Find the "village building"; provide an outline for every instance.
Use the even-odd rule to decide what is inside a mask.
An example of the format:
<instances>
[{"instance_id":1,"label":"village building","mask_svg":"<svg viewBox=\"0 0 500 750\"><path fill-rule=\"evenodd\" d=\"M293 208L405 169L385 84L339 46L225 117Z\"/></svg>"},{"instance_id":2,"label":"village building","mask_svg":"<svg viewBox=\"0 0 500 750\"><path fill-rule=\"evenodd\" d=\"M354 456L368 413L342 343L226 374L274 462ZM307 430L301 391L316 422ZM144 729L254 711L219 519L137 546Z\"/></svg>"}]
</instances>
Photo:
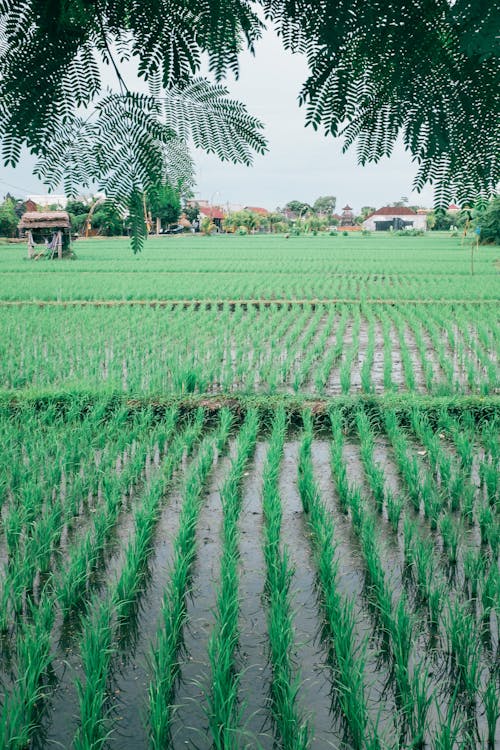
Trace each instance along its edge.
<instances>
[{"instance_id":1,"label":"village building","mask_svg":"<svg viewBox=\"0 0 500 750\"><path fill-rule=\"evenodd\" d=\"M412 229L420 229L425 231L427 229L426 216L418 213L410 208L402 206L385 206L368 215L363 222L363 228L372 231L377 231L398 230L407 228Z\"/></svg>"},{"instance_id":2,"label":"village building","mask_svg":"<svg viewBox=\"0 0 500 750\"><path fill-rule=\"evenodd\" d=\"M217 227L219 231L222 229L222 223L226 216L225 212L219 206L207 205L199 205L199 212L200 222L204 218L209 218L213 224Z\"/></svg>"},{"instance_id":3,"label":"village building","mask_svg":"<svg viewBox=\"0 0 500 750\"><path fill-rule=\"evenodd\" d=\"M340 227L350 227L355 225L355 220L352 207L347 204L342 209L342 214L340 220Z\"/></svg>"}]
</instances>

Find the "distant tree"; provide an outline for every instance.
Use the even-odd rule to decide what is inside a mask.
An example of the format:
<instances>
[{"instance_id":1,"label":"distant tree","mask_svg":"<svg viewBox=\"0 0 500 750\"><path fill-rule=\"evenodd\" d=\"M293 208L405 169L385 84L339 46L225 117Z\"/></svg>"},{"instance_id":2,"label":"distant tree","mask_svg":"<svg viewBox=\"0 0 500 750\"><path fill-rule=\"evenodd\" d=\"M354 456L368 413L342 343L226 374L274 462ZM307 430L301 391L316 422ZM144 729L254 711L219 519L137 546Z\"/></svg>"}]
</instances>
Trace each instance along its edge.
<instances>
[{"instance_id":1,"label":"distant tree","mask_svg":"<svg viewBox=\"0 0 500 750\"><path fill-rule=\"evenodd\" d=\"M368 215L374 213L376 210L376 208L371 206L363 206L360 211L360 215L362 218L362 220L365 220Z\"/></svg>"},{"instance_id":2,"label":"distant tree","mask_svg":"<svg viewBox=\"0 0 500 750\"><path fill-rule=\"evenodd\" d=\"M307 203L302 202L297 200L292 200L287 203L284 208L289 211L298 215L298 216L303 214L307 211L312 211L312 207Z\"/></svg>"},{"instance_id":3,"label":"distant tree","mask_svg":"<svg viewBox=\"0 0 500 750\"><path fill-rule=\"evenodd\" d=\"M123 217L116 205L110 202L104 202L94 214L92 220L92 225L101 235L108 236L116 236L123 235L124 231L124 226Z\"/></svg>"},{"instance_id":4,"label":"distant tree","mask_svg":"<svg viewBox=\"0 0 500 750\"><path fill-rule=\"evenodd\" d=\"M151 212L152 218L156 222L158 230L178 221L181 209L181 206L179 194L171 185L165 184L152 189L148 194L148 207Z\"/></svg>"},{"instance_id":5,"label":"distant tree","mask_svg":"<svg viewBox=\"0 0 500 750\"><path fill-rule=\"evenodd\" d=\"M432 230L435 228L436 220L436 216L435 211L431 211L427 214L426 219L426 225L428 230Z\"/></svg>"},{"instance_id":6,"label":"distant tree","mask_svg":"<svg viewBox=\"0 0 500 750\"><path fill-rule=\"evenodd\" d=\"M14 201L10 198L6 198L0 206L0 236L9 237L14 237L17 229L18 219L14 209Z\"/></svg>"},{"instance_id":7,"label":"distant tree","mask_svg":"<svg viewBox=\"0 0 500 750\"><path fill-rule=\"evenodd\" d=\"M450 214L449 212L436 210L435 215L435 221L433 229L437 231L446 231L450 229L450 227L455 225L455 214Z\"/></svg>"},{"instance_id":8,"label":"distant tree","mask_svg":"<svg viewBox=\"0 0 500 750\"><path fill-rule=\"evenodd\" d=\"M407 205L409 201L408 197L404 196L403 196L397 201L395 201L389 205L396 207L402 207Z\"/></svg>"},{"instance_id":9,"label":"distant tree","mask_svg":"<svg viewBox=\"0 0 500 750\"><path fill-rule=\"evenodd\" d=\"M310 232L314 232L323 230L326 228L328 221L327 217L323 217L312 215L306 218L304 222L304 227L306 231Z\"/></svg>"},{"instance_id":10,"label":"distant tree","mask_svg":"<svg viewBox=\"0 0 500 750\"><path fill-rule=\"evenodd\" d=\"M14 206L14 210L19 220L26 211L26 202L21 199L17 199Z\"/></svg>"},{"instance_id":11,"label":"distant tree","mask_svg":"<svg viewBox=\"0 0 500 750\"><path fill-rule=\"evenodd\" d=\"M200 208L198 203L193 204L195 205L185 206L183 210L186 215L187 219L193 224L193 222L197 221L199 216Z\"/></svg>"},{"instance_id":12,"label":"distant tree","mask_svg":"<svg viewBox=\"0 0 500 750\"><path fill-rule=\"evenodd\" d=\"M78 232L82 231L88 214L90 210L90 206L82 201L78 200L69 200L66 205L66 210L69 215L73 232Z\"/></svg>"},{"instance_id":13,"label":"distant tree","mask_svg":"<svg viewBox=\"0 0 500 750\"><path fill-rule=\"evenodd\" d=\"M90 207L89 205L80 200L68 200L66 207L67 212L76 216L85 215L89 213Z\"/></svg>"},{"instance_id":14,"label":"distant tree","mask_svg":"<svg viewBox=\"0 0 500 750\"><path fill-rule=\"evenodd\" d=\"M332 215L334 213L336 205L336 196L321 196L313 203L313 211L317 214L328 216Z\"/></svg>"},{"instance_id":15,"label":"distant tree","mask_svg":"<svg viewBox=\"0 0 500 750\"><path fill-rule=\"evenodd\" d=\"M283 216L278 212L270 213L267 218L269 227L271 232L276 232L283 231L282 226L284 222Z\"/></svg>"},{"instance_id":16,"label":"distant tree","mask_svg":"<svg viewBox=\"0 0 500 750\"><path fill-rule=\"evenodd\" d=\"M233 231L237 231L238 228L245 227L249 232L253 232L259 228L263 222L262 217L257 213L247 210L242 210L240 211L232 212L227 216L223 222L223 226L226 230Z\"/></svg>"},{"instance_id":17,"label":"distant tree","mask_svg":"<svg viewBox=\"0 0 500 750\"><path fill-rule=\"evenodd\" d=\"M482 244L500 244L500 196L491 200L485 211L476 218L476 224L481 228L480 239Z\"/></svg>"}]
</instances>

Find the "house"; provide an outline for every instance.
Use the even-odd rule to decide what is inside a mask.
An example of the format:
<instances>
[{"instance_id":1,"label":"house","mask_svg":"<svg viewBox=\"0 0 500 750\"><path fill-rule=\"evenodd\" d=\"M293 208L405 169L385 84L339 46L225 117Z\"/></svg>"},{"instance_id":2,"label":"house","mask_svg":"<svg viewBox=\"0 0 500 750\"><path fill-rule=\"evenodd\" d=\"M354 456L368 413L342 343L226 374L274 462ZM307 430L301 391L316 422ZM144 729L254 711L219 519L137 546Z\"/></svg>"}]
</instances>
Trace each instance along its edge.
<instances>
[{"instance_id":1,"label":"house","mask_svg":"<svg viewBox=\"0 0 500 750\"><path fill-rule=\"evenodd\" d=\"M226 215L224 211L219 206L199 205L199 216L201 222L205 217L209 218L214 225L220 230L222 229L222 223Z\"/></svg>"},{"instance_id":2,"label":"house","mask_svg":"<svg viewBox=\"0 0 500 750\"><path fill-rule=\"evenodd\" d=\"M391 229L396 230L408 228L420 229L425 231L427 227L425 215L419 214L410 208L402 206L385 206L368 215L363 222L363 228L372 231L386 231Z\"/></svg>"},{"instance_id":3,"label":"house","mask_svg":"<svg viewBox=\"0 0 500 750\"><path fill-rule=\"evenodd\" d=\"M24 204L26 213L27 212L36 212L38 208L37 204L32 200L29 197Z\"/></svg>"}]
</instances>

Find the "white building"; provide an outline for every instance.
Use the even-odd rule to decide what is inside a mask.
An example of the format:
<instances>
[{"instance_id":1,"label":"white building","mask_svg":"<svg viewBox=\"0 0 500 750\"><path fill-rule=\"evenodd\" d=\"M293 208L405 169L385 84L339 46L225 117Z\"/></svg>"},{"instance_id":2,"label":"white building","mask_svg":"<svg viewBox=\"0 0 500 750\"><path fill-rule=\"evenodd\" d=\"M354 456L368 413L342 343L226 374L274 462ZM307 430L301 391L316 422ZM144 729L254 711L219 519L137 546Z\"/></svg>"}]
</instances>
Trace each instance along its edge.
<instances>
[{"instance_id":1,"label":"white building","mask_svg":"<svg viewBox=\"0 0 500 750\"><path fill-rule=\"evenodd\" d=\"M402 206L385 206L367 216L363 223L363 228L372 231L386 231L391 229L396 230L408 228L409 229L416 229L427 230L426 215L418 214L410 208Z\"/></svg>"}]
</instances>

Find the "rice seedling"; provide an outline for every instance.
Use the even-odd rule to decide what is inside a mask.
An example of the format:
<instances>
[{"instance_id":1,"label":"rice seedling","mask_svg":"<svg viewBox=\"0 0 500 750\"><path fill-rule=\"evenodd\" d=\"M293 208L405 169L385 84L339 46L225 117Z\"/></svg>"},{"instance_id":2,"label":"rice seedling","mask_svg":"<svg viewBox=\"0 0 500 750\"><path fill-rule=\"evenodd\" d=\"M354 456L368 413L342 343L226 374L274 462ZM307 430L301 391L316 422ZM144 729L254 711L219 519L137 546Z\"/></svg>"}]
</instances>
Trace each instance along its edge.
<instances>
[{"instance_id":1,"label":"rice seedling","mask_svg":"<svg viewBox=\"0 0 500 750\"><path fill-rule=\"evenodd\" d=\"M493 672L489 677L487 685L483 693L483 701L484 705L488 731L488 739L487 737L488 748L491 750L495 747L496 739L496 727L498 719L500 715L499 698L497 684L497 677Z\"/></svg>"},{"instance_id":2,"label":"rice seedling","mask_svg":"<svg viewBox=\"0 0 500 750\"><path fill-rule=\"evenodd\" d=\"M270 660L272 668L272 680L270 688L271 711L277 737L284 750L304 750L309 747L311 732L308 721L303 717L297 704L297 699L300 683L300 676L292 663L292 653L295 647L293 625L293 616L289 590L293 572L289 565L286 547L282 550L281 545L281 519L282 515L281 502L278 492L279 469L281 462L286 431L286 413L281 408L275 415L263 480L264 550L266 565L266 598L268 610L268 629Z\"/></svg>"},{"instance_id":3,"label":"rice seedling","mask_svg":"<svg viewBox=\"0 0 500 750\"><path fill-rule=\"evenodd\" d=\"M107 696L107 681L110 662L112 654L112 631L111 622L112 612L109 601L92 601L90 608L91 616L84 623L80 650L85 680L77 679L77 689L80 712L80 719L78 728L73 741L73 747L77 750L97 750L104 747L109 733L107 726L105 705Z\"/></svg>"},{"instance_id":4,"label":"rice seedling","mask_svg":"<svg viewBox=\"0 0 500 750\"><path fill-rule=\"evenodd\" d=\"M394 495L391 491L386 491L386 499L388 519L395 534L397 534L402 511L404 503L404 501L402 497L398 495Z\"/></svg>"},{"instance_id":5,"label":"rice seedling","mask_svg":"<svg viewBox=\"0 0 500 750\"><path fill-rule=\"evenodd\" d=\"M448 610L445 624L451 658L451 667L453 675L458 681L461 689L467 696L471 703L475 702L480 688L482 668L479 652L479 644L475 637L476 631L476 622L468 606L456 600L452 603L448 601Z\"/></svg>"}]
</instances>

